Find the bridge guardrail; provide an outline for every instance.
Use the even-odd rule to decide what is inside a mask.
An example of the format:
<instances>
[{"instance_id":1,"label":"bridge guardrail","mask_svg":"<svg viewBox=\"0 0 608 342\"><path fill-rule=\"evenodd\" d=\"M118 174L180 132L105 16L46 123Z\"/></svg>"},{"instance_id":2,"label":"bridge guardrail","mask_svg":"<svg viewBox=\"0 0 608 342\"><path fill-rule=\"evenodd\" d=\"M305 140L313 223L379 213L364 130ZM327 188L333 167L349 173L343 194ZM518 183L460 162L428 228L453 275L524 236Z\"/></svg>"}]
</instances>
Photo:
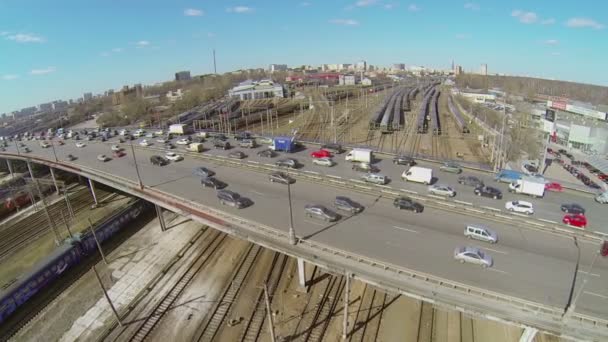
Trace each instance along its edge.
<instances>
[{"instance_id":1,"label":"bridge guardrail","mask_svg":"<svg viewBox=\"0 0 608 342\"><path fill-rule=\"evenodd\" d=\"M398 276L405 276L466 295L471 295L511 305L527 311L549 315L555 319L561 319L564 313L563 309L534 302L467 285L398 266L342 250L320 243L308 240L299 240L301 245L305 245L321 253L330 254L361 263L385 272L389 271ZM284 243L288 240L288 233L264 225L240 218L190 200L182 198L155 188L145 187L140 191L144 194L152 192L170 199L176 203L187 203L183 207L189 209L191 215L197 215L197 211L201 210L212 213L229 223L231 229L245 226L250 230L263 233ZM36 161L45 165L56 167L69 171L89 174L104 179L105 184L118 188L126 186L139 190L139 185L136 181L98 170L76 164L61 161L57 162L38 157L1 153L17 159ZM571 318L580 324L604 329L608 329L608 320L593 317L577 313L572 313Z\"/></svg>"}]
</instances>

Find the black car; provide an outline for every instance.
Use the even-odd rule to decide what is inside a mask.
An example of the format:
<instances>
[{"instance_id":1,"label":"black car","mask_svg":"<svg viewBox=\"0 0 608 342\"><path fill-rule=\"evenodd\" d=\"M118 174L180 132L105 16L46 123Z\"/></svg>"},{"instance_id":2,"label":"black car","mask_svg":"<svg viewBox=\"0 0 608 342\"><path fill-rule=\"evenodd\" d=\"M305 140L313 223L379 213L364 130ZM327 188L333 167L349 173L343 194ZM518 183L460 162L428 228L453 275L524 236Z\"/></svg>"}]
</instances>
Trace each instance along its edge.
<instances>
[{"instance_id":1,"label":"black car","mask_svg":"<svg viewBox=\"0 0 608 342\"><path fill-rule=\"evenodd\" d=\"M416 165L414 158L407 156L400 155L393 158L393 163L397 165L407 165L412 166Z\"/></svg>"},{"instance_id":2,"label":"black car","mask_svg":"<svg viewBox=\"0 0 608 342\"><path fill-rule=\"evenodd\" d=\"M228 157L235 159L242 159L247 157L247 156L244 152L240 151L235 151L230 153L229 153Z\"/></svg>"},{"instance_id":3,"label":"black car","mask_svg":"<svg viewBox=\"0 0 608 342\"><path fill-rule=\"evenodd\" d=\"M296 168L297 168L298 164L298 162L296 159L290 158L284 158L286 159L277 160L279 161L275 162L275 166L279 167Z\"/></svg>"},{"instance_id":4,"label":"black car","mask_svg":"<svg viewBox=\"0 0 608 342\"><path fill-rule=\"evenodd\" d=\"M227 141L228 139L229 138L225 135L220 133L218 134L213 135L215 141L216 140Z\"/></svg>"},{"instance_id":5,"label":"black car","mask_svg":"<svg viewBox=\"0 0 608 342\"><path fill-rule=\"evenodd\" d=\"M337 196L335 199L334 203L334 207L339 210L347 211L353 213L357 213L361 212L364 208L362 205L354 201L347 197L341 196Z\"/></svg>"},{"instance_id":6,"label":"black car","mask_svg":"<svg viewBox=\"0 0 608 342\"><path fill-rule=\"evenodd\" d=\"M482 180L475 176L460 176L458 179L458 183L462 185L471 186L475 188L481 187L484 186L484 182Z\"/></svg>"},{"instance_id":7,"label":"black car","mask_svg":"<svg viewBox=\"0 0 608 342\"><path fill-rule=\"evenodd\" d=\"M68 154L68 156L66 158L67 161L73 161L77 159L76 157L71 154Z\"/></svg>"},{"instance_id":8,"label":"black car","mask_svg":"<svg viewBox=\"0 0 608 342\"><path fill-rule=\"evenodd\" d=\"M167 149L174 149L175 147L176 146L170 143L167 143L163 146Z\"/></svg>"},{"instance_id":9,"label":"black car","mask_svg":"<svg viewBox=\"0 0 608 342\"><path fill-rule=\"evenodd\" d=\"M585 210L581 205L574 203L570 203L566 204L562 204L560 207L561 211L568 213L577 214L585 214Z\"/></svg>"},{"instance_id":10,"label":"black car","mask_svg":"<svg viewBox=\"0 0 608 342\"><path fill-rule=\"evenodd\" d=\"M275 152L273 150L267 149L257 152L257 154L258 156L267 158L271 158L275 156Z\"/></svg>"},{"instance_id":11,"label":"black car","mask_svg":"<svg viewBox=\"0 0 608 342\"><path fill-rule=\"evenodd\" d=\"M380 172L380 169L373 165L368 163L357 163L352 165L352 170L359 172L370 173L376 173Z\"/></svg>"},{"instance_id":12,"label":"black car","mask_svg":"<svg viewBox=\"0 0 608 342\"><path fill-rule=\"evenodd\" d=\"M157 155L154 155L150 157L150 161L153 165L162 166L169 164L169 160L161 156Z\"/></svg>"},{"instance_id":13,"label":"black car","mask_svg":"<svg viewBox=\"0 0 608 342\"><path fill-rule=\"evenodd\" d=\"M326 150L327 150L336 154L339 154L344 152L345 151L341 145L340 144L328 143L330 144L325 144L321 146L321 149Z\"/></svg>"},{"instance_id":14,"label":"black car","mask_svg":"<svg viewBox=\"0 0 608 342\"><path fill-rule=\"evenodd\" d=\"M226 187L227 187L227 183L221 181L213 177L207 177L201 179L201 184L205 187L207 187L215 189L222 189Z\"/></svg>"},{"instance_id":15,"label":"black car","mask_svg":"<svg viewBox=\"0 0 608 342\"><path fill-rule=\"evenodd\" d=\"M394 200L393 204L395 208L409 210L418 213L422 212L424 210L424 206L422 204L418 203L407 197L399 197Z\"/></svg>"},{"instance_id":16,"label":"black car","mask_svg":"<svg viewBox=\"0 0 608 342\"><path fill-rule=\"evenodd\" d=\"M238 209L244 208L252 204L251 200L245 197L243 197L239 194L235 192L227 190L219 190L217 193L217 197L222 205L226 205L234 207Z\"/></svg>"},{"instance_id":17,"label":"black car","mask_svg":"<svg viewBox=\"0 0 608 342\"><path fill-rule=\"evenodd\" d=\"M474 189L474 193L479 196L487 197L495 199L502 199L502 194L500 190L496 188L488 186L481 186Z\"/></svg>"},{"instance_id":18,"label":"black car","mask_svg":"<svg viewBox=\"0 0 608 342\"><path fill-rule=\"evenodd\" d=\"M269 181L274 183L275 182L283 184L291 184L295 183L296 180L288 175L282 172L274 172L269 175Z\"/></svg>"}]
</instances>

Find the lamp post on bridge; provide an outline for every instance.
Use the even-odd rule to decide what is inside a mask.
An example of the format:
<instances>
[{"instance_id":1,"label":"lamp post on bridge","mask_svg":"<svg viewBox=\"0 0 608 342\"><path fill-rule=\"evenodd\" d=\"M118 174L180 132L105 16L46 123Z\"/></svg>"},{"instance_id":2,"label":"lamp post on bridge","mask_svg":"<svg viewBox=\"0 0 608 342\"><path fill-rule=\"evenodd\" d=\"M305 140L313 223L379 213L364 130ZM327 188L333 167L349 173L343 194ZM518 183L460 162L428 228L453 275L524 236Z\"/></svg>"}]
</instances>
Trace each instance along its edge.
<instances>
[{"instance_id":1,"label":"lamp post on bridge","mask_svg":"<svg viewBox=\"0 0 608 342\"><path fill-rule=\"evenodd\" d=\"M289 181L287 185L288 195L289 215L290 219L289 232L289 242L292 246L297 244L297 239L295 233L295 231L293 225L293 220L292 205L291 196L290 185Z\"/></svg>"}]
</instances>

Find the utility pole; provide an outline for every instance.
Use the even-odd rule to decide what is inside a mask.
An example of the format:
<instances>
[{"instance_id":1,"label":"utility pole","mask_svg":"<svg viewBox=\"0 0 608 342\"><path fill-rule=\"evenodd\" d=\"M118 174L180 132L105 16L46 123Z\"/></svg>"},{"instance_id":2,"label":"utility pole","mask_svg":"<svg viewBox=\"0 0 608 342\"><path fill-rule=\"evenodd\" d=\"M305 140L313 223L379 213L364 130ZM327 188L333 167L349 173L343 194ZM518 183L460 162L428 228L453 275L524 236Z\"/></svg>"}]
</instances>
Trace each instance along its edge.
<instances>
[{"instance_id":1,"label":"utility pole","mask_svg":"<svg viewBox=\"0 0 608 342\"><path fill-rule=\"evenodd\" d=\"M122 321L108 294L96 269L94 265L91 267L95 274L97 279L106 299L108 302L117 320L120 327L123 327Z\"/></svg>"},{"instance_id":2,"label":"utility pole","mask_svg":"<svg viewBox=\"0 0 608 342\"><path fill-rule=\"evenodd\" d=\"M60 212L63 220L64 225L66 226L66 230L67 230L70 237L71 238L73 238L73 235L70 229L68 222L65 217L65 216L62 209Z\"/></svg>"},{"instance_id":3,"label":"utility pole","mask_svg":"<svg viewBox=\"0 0 608 342\"><path fill-rule=\"evenodd\" d=\"M346 276L345 294L344 303L344 311L343 324L343 328L342 339L344 340L347 338L348 334L348 307L349 303L350 283L350 277L351 279L350 273L347 273Z\"/></svg>"},{"instance_id":4,"label":"utility pole","mask_svg":"<svg viewBox=\"0 0 608 342\"><path fill-rule=\"evenodd\" d=\"M50 141L50 143L55 159L56 162L58 162L58 158L56 152L53 141Z\"/></svg>"},{"instance_id":5,"label":"utility pole","mask_svg":"<svg viewBox=\"0 0 608 342\"><path fill-rule=\"evenodd\" d=\"M141 190L145 189L144 188L143 183L141 179L139 171L137 162L133 145L132 141L131 140L130 145L131 148L136 171L139 185Z\"/></svg>"},{"instance_id":6,"label":"utility pole","mask_svg":"<svg viewBox=\"0 0 608 342\"><path fill-rule=\"evenodd\" d=\"M55 236L55 243L59 247L61 238L57 231L54 223L46 205L46 201L42 192L39 185L38 180L34 177L29 158L26 162L31 178L35 185L41 201L42 202L43 210L51 228Z\"/></svg>"},{"instance_id":7,"label":"utility pole","mask_svg":"<svg viewBox=\"0 0 608 342\"><path fill-rule=\"evenodd\" d=\"M290 185L289 183L287 184L288 196L289 214L290 218L289 235L289 242L292 246L297 244L296 234L295 236L295 230L293 226L293 220L292 205L291 196Z\"/></svg>"},{"instance_id":8,"label":"utility pole","mask_svg":"<svg viewBox=\"0 0 608 342\"><path fill-rule=\"evenodd\" d=\"M267 284L264 284L264 292L265 302L268 320L269 328L269 332L271 337L271 341L274 342L276 341L274 330L274 327L272 314L269 297L268 293Z\"/></svg>"}]
</instances>

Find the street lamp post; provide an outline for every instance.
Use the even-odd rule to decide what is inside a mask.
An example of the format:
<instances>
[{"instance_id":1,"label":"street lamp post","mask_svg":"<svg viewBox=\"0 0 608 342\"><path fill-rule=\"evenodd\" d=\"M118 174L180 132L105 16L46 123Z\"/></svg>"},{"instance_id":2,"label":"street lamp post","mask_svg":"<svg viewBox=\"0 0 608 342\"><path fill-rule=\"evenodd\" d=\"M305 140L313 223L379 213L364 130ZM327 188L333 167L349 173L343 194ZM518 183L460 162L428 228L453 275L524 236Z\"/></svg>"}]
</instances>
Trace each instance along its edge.
<instances>
[{"instance_id":1,"label":"street lamp post","mask_svg":"<svg viewBox=\"0 0 608 342\"><path fill-rule=\"evenodd\" d=\"M52 148L56 163L57 161L58 163L58 158L56 152L53 141L50 141L50 144Z\"/></svg>"},{"instance_id":2,"label":"street lamp post","mask_svg":"<svg viewBox=\"0 0 608 342\"><path fill-rule=\"evenodd\" d=\"M14 140L16 148L18 155L20 155L20 152L18 144L16 140Z\"/></svg>"},{"instance_id":3,"label":"street lamp post","mask_svg":"<svg viewBox=\"0 0 608 342\"><path fill-rule=\"evenodd\" d=\"M291 196L290 185L289 183L287 184L288 196L289 214L290 218L289 235L289 243L292 245L296 245L297 241L294 228L293 227L293 220L292 205Z\"/></svg>"},{"instance_id":4,"label":"street lamp post","mask_svg":"<svg viewBox=\"0 0 608 342\"><path fill-rule=\"evenodd\" d=\"M134 161L139 185L141 190L143 190L144 187L140 175L137 162L133 145L132 141L131 140L130 145Z\"/></svg>"}]
</instances>

